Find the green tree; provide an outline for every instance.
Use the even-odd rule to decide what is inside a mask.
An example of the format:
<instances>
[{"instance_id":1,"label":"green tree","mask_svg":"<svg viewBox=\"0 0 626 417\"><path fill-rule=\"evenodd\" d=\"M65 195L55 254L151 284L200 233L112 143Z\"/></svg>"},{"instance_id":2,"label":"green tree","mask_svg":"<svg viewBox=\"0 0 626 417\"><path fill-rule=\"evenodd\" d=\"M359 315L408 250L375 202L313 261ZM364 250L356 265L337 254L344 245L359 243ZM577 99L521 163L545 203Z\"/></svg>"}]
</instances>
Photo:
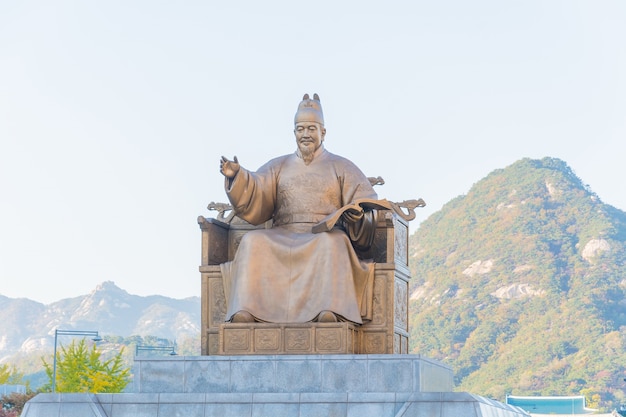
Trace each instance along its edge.
<instances>
[{"instance_id":1,"label":"green tree","mask_svg":"<svg viewBox=\"0 0 626 417\"><path fill-rule=\"evenodd\" d=\"M61 352L57 352L56 365L56 392L71 392L110 393L122 392L130 380L130 368L123 365L123 349L113 357L107 360L101 360L101 353L97 351L94 344L90 350L86 345L84 339L77 343L72 342L67 349L61 346ZM50 382L47 388L51 389L54 371L52 366L43 359L44 366Z\"/></svg>"}]
</instances>

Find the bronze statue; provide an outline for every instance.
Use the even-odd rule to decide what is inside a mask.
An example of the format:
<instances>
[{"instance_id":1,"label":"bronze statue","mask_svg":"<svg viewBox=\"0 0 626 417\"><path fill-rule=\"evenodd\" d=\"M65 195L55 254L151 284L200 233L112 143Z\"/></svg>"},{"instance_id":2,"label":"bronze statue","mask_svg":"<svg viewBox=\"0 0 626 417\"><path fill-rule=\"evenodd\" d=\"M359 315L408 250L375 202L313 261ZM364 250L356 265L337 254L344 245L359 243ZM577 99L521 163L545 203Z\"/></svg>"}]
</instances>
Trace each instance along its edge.
<instances>
[{"instance_id":1,"label":"bronze statue","mask_svg":"<svg viewBox=\"0 0 626 417\"><path fill-rule=\"evenodd\" d=\"M313 227L345 206L359 200L374 201L378 198L368 178L349 160L328 152L323 145L326 132L319 96L315 94L312 100L307 93L299 105L294 121L297 149L295 153L278 157L269 161L255 172L247 170L240 165L236 157L231 160L221 157L220 169L225 178L225 189L234 211L238 217L254 225L273 220L271 229L257 229L244 234L233 261L221 265L228 303L226 320L234 322L251 322L298 323L312 321L330 321L345 320L360 324L365 310L366 289L373 278L373 263L359 258L355 250L366 250L371 244L375 227L375 205L354 206L344 211L328 231L313 233Z\"/></svg>"}]
</instances>

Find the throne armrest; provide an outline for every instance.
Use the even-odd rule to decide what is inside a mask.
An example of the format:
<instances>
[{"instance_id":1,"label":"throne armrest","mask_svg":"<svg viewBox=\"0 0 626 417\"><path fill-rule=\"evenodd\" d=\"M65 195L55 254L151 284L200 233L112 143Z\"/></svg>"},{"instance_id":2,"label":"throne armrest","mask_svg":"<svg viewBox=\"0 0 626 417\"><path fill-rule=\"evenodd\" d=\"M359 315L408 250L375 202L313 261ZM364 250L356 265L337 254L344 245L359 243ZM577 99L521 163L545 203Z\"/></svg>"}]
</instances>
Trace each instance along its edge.
<instances>
[{"instance_id":1,"label":"throne armrest","mask_svg":"<svg viewBox=\"0 0 626 417\"><path fill-rule=\"evenodd\" d=\"M218 265L228 261L229 249L229 233L230 225L221 221L216 219L199 216L198 223L202 231L201 256L201 266L212 265Z\"/></svg>"}]
</instances>

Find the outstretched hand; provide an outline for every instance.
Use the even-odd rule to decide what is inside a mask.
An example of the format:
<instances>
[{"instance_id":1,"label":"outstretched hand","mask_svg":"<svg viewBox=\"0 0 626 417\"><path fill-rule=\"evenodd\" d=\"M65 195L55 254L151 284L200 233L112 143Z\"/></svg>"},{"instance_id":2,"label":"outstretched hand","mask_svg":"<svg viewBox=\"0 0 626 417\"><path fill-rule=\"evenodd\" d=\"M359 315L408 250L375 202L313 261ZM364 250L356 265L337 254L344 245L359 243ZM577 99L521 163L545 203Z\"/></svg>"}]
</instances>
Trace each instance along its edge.
<instances>
[{"instance_id":1,"label":"outstretched hand","mask_svg":"<svg viewBox=\"0 0 626 417\"><path fill-rule=\"evenodd\" d=\"M236 156L234 156L234 160L231 161L222 155L220 163L220 171L225 177L230 178L234 178L240 169L240 165Z\"/></svg>"}]
</instances>

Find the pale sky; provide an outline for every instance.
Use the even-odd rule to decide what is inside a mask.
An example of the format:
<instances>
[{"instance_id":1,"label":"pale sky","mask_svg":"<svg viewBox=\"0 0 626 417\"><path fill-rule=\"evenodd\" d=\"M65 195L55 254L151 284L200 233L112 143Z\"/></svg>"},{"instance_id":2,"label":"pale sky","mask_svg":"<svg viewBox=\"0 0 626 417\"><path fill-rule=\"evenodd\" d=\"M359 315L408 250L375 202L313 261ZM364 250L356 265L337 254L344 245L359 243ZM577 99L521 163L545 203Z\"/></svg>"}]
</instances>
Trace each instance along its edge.
<instances>
[{"instance_id":1,"label":"pale sky","mask_svg":"<svg viewBox=\"0 0 626 417\"><path fill-rule=\"evenodd\" d=\"M422 221L489 173L523 158L557 157L563 159L604 202L626 211L626 0L498 0L316 1L34 1L0 0L0 294L12 298L23 297L46 303L90 293L101 282L110 280L134 295L158 294L178 298L200 295L200 232L196 220L198 215L215 216L205 208L210 201L227 202L219 169L219 157L237 155L242 165L253 170L272 157L294 152L293 117L303 93L320 94L327 130L325 148L353 160L369 176L382 176L387 184L377 188L380 197L395 201L422 197L428 205L411 224L412 234Z\"/></svg>"}]
</instances>

